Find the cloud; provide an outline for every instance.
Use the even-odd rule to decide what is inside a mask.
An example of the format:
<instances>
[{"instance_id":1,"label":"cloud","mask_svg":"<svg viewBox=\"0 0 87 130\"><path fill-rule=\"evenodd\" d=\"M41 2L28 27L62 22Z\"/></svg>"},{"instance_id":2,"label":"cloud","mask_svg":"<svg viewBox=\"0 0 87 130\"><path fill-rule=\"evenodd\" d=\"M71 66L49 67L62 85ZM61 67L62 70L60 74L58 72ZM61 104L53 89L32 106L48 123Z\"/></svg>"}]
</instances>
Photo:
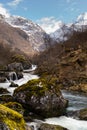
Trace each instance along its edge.
<instances>
[{"instance_id":1,"label":"cloud","mask_svg":"<svg viewBox=\"0 0 87 130\"><path fill-rule=\"evenodd\" d=\"M3 16L9 17L10 15L9 11L8 10L4 8L3 4L0 4L0 14L5 15Z\"/></svg>"},{"instance_id":2,"label":"cloud","mask_svg":"<svg viewBox=\"0 0 87 130\"><path fill-rule=\"evenodd\" d=\"M48 34L53 32L57 30L59 27L60 29L60 25L61 27L63 23L62 22L57 20L56 18L52 17L46 17L44 18L43 18L39 20L36 21L38 25L39 24L42 28L42 29L46 31Z\"/></svg>"},{"instance_id":3,"label":"cloud","mask_svg":"<svg viewBox=\"0 0 87 130\"><path fill-rule=\"evenodd\" d=\"M13 0L13 1L8 3L9 6L14 6L14 7L18 5L19 3L20 5L20 2L24 1L22 0Z\"/></svg>"}]
</instances>

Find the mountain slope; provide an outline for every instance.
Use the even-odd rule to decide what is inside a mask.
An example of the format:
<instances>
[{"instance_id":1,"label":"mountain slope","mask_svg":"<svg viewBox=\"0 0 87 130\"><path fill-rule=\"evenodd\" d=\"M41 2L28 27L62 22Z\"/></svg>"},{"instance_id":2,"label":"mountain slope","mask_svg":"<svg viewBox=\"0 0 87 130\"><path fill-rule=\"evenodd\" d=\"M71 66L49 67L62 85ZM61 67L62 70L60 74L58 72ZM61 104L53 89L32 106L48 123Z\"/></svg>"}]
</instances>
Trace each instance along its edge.
<instances>
[{"instance_id":1,"label":"mountain slope","mask_svg":"<svg viewBox=\"0 0 87 130\"><path fill-rule=\"evenodd\" d=\"M82 91L87 92L87 86L85 89L84 87L86 83L87 85L87 30L83 32L75 32L69 40L63 43L54 45L55 46L51 47L40 55L37 59L38 66L37 71L38 75L43 76L41 77L48 78L50 81L50 78L54 78L59 86L60 87L62 87L66 89L75 89L79 91ZM80 90L80 87L82 84L82 88ZM33 60L36 60L36 56L35 59ZM73 86L75 87L72 87Z\"/></svg>"},{"instance_id":2,"label":"mountain slope","mask_svg":"<svg viewBox=\"0 0 87 130\"><path fill-rule=\"evenodd\" d=\"M87 28L87 13L82 13L84 14L79 15L74 23L64 24L63 22L62 25L58 26L58 28L55 32L50 34L51 37L58 42L60 42L68 40L68 38L70 38L75 30L77 33L77 31L80 32L85 31Z\"/></svg>"},{"instance_id":3,"label":"mountain slope","mask_svg":"<svg viewBox=\"0 0 87 130\"><path fill-rule=\"evenodd\" d=\"M20 29L11 27L10 25L5 22L4 22L0 20L0 41L4 43L5 44L9 45L13 48L11 49L15 49L27 54L30 55L34 54L34 51L31 45L28 40L28 35L24 32L21 30Z\"/></svg>"},{"instance_id":4,"label":"mountain slope","mask_svg":"<svg viewBox=\"0 0 87 130\"><path fill-rule=\"evenodd\" d=\"M7 18L5 18L5 21L9 24L14 27L19 28L25 32L29 37L28 36L28 41L29 41L34 50L39 51L43 51L45 48L45 43L46 45L49 39L49 37L43 29L42 31L42 28L38 25L34 23L30 20L28 20L25 18L18 16L11 16Z\"/></svg>"}]
</instances>

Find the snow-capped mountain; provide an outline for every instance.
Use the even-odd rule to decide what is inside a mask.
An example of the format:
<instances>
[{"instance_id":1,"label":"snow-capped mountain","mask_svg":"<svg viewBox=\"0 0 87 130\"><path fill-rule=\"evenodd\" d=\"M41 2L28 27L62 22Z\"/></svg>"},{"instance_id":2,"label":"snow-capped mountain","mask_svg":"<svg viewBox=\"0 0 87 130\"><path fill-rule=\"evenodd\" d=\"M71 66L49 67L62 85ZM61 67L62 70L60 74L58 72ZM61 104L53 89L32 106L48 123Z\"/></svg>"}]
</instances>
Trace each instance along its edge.
<instances>
[{"instance_id":1,"label":"snow-capped mountain","mask_svg":"<svg viewBox=\"0 0 87 130\"><path fill-rule=\"evenodd\" d=\"M71 34L72 30L71 26L63 24L62 25L58 30L57 30L53 33L50 34L50 36L54 39L59 42L66 41Z\"/></svg>"},{"instance_id":2,"label":"snow-capped mountain","mask_svg":"<svg viewBox=\"0 0 87 130\"><path fill-rule=\"evenodd\" d=\"M75 30L78 31L85 31L83 30L87 29L87 13L82 13L84 14L79 15L75 23L74 22L75 28Z\"/></svg>"},{"instance_id":3,"label":"snow-capped mountain","mask_svg":"<svg viewBox=\"0 0 87 130\"><path fill-rule=\"evenodd\" d=\"M32 47L35 51L43 51L49 43L50 40L53 45L54 41L60 42L65 41L73 34L73 31L85 31L83 30L87 29L87 13L83 13L85 14L81 14L74 23L64 24L63 22L59 22L58 27L58 29L54 32L49 35L38 25L32 22L32 21L22 17L18 16L13 16L9 15L8 17L3 15L0 15L0 19L2 22L6 22L7 23L13 27L18 28L24 31L28 36L27 40L29 41L29 45L30 43ZM52 40L53 38L53 42Z\"/></svg>"},{"instance_id":4,"label":"snow-capped mountain","mask_svg":"<svg viewBox=\"0 0 87 130\"><path fill-rule=\"evenodd\" d=\"M63 22L61 26L58 25L58 29L53 33L50 34L51 37L58 42L65 41L71 36L73 31L79 31L80 32L85 30L86 28L87 30L87 13L84 13L78 16L76 21L74 23L64 24Z\"/></svg>"},{"instance_id":5,"label":"snow-capped mountain","mask_svg":"<svg viewBox=\"0 0 87 130\"><path fill-rule=\"evenodd\" d=\"M11 16L7 17L0 15L1 19L11 25L12 27L19 28L25 32L28 36L28 38L29 42L34 49L34 50L39 51L43 51L45 48L45 44L47 44L47 39L49 39L49 37L43 29L38 25L34 23L30 20L28 20L25 18L18 16Z\"/></svg>"}]
</instances>

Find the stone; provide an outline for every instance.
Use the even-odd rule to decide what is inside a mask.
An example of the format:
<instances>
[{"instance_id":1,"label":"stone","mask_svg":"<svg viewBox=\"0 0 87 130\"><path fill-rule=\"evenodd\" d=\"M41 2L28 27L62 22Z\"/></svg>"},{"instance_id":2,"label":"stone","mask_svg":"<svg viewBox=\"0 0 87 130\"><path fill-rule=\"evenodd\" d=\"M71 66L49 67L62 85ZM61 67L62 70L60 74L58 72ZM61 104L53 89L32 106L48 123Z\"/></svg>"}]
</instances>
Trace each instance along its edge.
<instances>
[{"instance_id":1,"label":"stone","mask_svg":"<svg viewBox=\"0 0 87 130\"><path fill-rule=\"evenodd\" d=\"M87 120L87 108L80 110L79 113L79 118L82 120Z\"/></svg>"},{"instance_id":2,"label":"stone","mask_svg":"<svg viewBox=\"0 0 87 130\"><path fill-rule=\"evenodd\" d=\"M0 96L0 103L2 103L13 102L14 100L14 98L10 95L4 95Z\"/></svg>"},{"instance_id":3,"label":"stone","mask_svg":"<svg viewBox=\"0 0 87 130\"><path fill-rule=\"evenodd\" d=\"M9 87L18 87L18 85L13 82L12 81Z\"/></svg>"},{"instance_id":4,"label":"stone","mask_svg":"<svg viewBox=\"0 0 87 130\"><path fill-rule=\"evenodd\" d=\"M7 65L7 67L6 67L8 71L23 71L23 67L21 63L14 62L12 63Z\"/></svg>"},{"instance_id":5,"label":"stone","mask_svg":"<svg viewBox=\"0 0 87 130\"><path fill-rule=\"evenodd\" d=\"M5 129L8 130L25 130L25 122L22 115L19 113L5 106L0 104L0 122L2 122L0 127L3 128L3 130L5 130Z\"/></svg>"},{"instance_id":6,"label":"stone","mask_svg":"<svg viewBox=\"0 0 87 130\"><path fill-rule=\"evenodd\" d=\"M21 86L16 89L15 90L13 95L15 100L18 100L16 101L22 104L30 111L37 114L38 115L40 115L44 117L59 116L65 113L65 112L67 105L68 102L63 97L60 90L56 87L57 88L53 88L53 84L52 83L48 83L43 79L35 79L37 80L32 80L25 84Z\"/></svg>"},{"instance_id":7,"label":"stone","mask_svg":"<svg viewBox=\"0 0 87 130\"><path fill-rule=\"evenodd\" d=\"M42 123L39 129L40 130L67 130L67 129L62 127L58 125L54 125L50 124Z\"/></svg>"},{"instance_id":8,"label":"stone","mask_svg":"<svg viewBox=\"0 0 87 130\"><path fill-rule=\"evenodd\" d=\"M7 102L9 103L5 103L4 106L8 107L18 112L23 115L24 114L24 110L21 104L20 104L16 102Z\"/></svg>"}]
</instances>

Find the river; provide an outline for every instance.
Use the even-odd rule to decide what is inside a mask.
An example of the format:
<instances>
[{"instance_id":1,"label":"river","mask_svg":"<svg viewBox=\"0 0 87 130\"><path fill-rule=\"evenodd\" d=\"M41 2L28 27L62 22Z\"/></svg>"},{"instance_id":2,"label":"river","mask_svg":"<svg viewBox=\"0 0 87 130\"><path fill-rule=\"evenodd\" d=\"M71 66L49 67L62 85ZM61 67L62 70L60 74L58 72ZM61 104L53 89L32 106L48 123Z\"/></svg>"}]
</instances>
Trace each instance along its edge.
<instances>
[{"instance_id":1,"label":"river","mask_svg":"<svg viewBox=\"0 0 87 130\"><path fill-rule=\"evenodd\" d=\"M86 121L75 119L73 114L74 112L83 108L87 108L87 96L82 94L69 92L63 90L62 93L65 98L69 100L69 105L67 109L68 116L54 117L46 119L43 120L45 121L42 121L35 119L34 122L29 123L27 124L32 125L34 126L34 130L38 130L38 127L39 123L43 122L44 123L59 125L60 125L68 129L69 130L87 130L87 121ZM23 78L19 80L15 80L14 83L18 84L19 86L26 83L27 82L32 79L36 79L40 78L36 75L30 73L30 72L35 70L36 68L37 67L33 65L31 69L28 70L24 70L23 75L24 77ZM11 84L7 79L6 83L0 83L0 87L7 88L10 92L10 94L13 94L15 87L9 87L10 83Z\"/></svg>"}]
</instances>

